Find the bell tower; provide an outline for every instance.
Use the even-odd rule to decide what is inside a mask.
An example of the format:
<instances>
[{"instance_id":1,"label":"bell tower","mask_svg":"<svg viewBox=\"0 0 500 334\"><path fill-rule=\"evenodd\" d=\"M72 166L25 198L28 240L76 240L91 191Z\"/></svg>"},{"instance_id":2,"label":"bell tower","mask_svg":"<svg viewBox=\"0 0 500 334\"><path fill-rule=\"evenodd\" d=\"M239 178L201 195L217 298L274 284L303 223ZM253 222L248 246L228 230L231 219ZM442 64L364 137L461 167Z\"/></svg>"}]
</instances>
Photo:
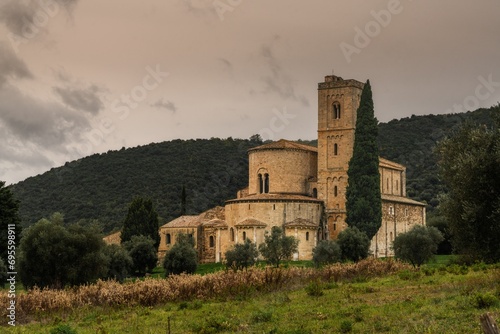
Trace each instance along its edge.
<instances>
[{"instance_id":1,"label":"bell tower","mask_svg":"<svg viewBox=\"0 0 500 334\"><path fill-rule=\"evenodd\" d=\"M348 164L353 152L356 118L356 114L360 101L360 97L364 84L354 79L345 80L335 75L325 76L325 81L318 84L318 198L324 201L327 227L322 238L336 239L337 235L345 228L346 208L346 193Z\"/></svg>"}]
</instances>

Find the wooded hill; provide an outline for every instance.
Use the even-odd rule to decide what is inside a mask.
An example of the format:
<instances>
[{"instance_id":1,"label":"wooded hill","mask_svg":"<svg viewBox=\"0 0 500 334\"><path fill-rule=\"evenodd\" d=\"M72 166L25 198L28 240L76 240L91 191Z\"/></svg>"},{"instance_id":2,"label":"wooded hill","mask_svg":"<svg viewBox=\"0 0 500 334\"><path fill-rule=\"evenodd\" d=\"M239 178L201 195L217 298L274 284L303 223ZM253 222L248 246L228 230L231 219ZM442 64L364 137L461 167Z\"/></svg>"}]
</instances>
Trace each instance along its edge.
<instances>
[{"instance_id":1,"label":"wooded hill","mask_svg":"<svg viewBox=\"0 0 500 334\"><path fill-rule=\"evenodd\" d=\"M226 200L235 198L237 190L246 187L248 182L248 164L247 149L263 144L254 136L251 140L235 139L218 139L176 140L97 154L74 161L39 175L10 186L16 198L20 200L20 215L24 226L28 226L42 218L50 216L54 212L63 212L66 222L78 222L89 223L97 219L107 232L121 228L129 203L137 196L151 198L160 217L160 225L182 214L196 214L217 205L223 205ZM414 116L379 124L379 144L381 156L407 166L407 192L409 197L429 204L427 209L432 210L438 205L438 196L444 190L438 177L437 157L432 153L435 144L465 120L480 124L492 125L488 109L480 109L473 112L445 115ZM186 206L182 206L182 190L185 186ZM316 145L316 140L301 143Z\"/></svg>"}]
</instances>

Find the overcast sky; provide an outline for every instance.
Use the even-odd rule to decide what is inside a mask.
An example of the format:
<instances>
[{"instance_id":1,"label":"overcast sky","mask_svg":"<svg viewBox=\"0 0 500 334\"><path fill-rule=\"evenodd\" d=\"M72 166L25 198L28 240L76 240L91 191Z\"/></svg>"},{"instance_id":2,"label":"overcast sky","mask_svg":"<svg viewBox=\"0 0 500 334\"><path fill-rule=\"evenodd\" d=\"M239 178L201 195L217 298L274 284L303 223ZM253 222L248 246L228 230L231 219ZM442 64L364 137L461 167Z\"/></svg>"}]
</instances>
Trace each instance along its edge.
<instances>
[{"instance_id":1,"label":"overcast sky","mask_svg":"<svg viewBox=\"0 0 500 334\"><path fill-rule=\"evenodd\" d=\"M222 137L247 138L259 132L265 139L316 139L317 115L317 84L332 72L346 79L371 80L376 114L380 122L416 115L447 113L492 106L500 100L500 1L430 0L333 1L329 0L161 0L0 0L0 179L11 184L87 155L174 139Z\"/></svg>"}]
</instances>

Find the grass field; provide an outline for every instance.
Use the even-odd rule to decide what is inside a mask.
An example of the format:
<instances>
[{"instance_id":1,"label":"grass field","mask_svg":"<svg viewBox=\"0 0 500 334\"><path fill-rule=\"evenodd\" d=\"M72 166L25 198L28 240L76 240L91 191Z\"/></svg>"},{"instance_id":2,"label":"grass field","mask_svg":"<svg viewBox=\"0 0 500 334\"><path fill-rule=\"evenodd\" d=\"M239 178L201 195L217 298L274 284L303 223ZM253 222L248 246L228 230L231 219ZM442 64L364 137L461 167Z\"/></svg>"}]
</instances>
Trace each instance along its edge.
<instances>
[{"instance_id":1,"label":"grass field","mask_svg":"<svg viewBox=\"0 0 500 334\"><path fill-rule=\"evenodd\" d=\"M477 265L469 267L455 265L447 266L432 263L417 271L407 269L381 277L368 278L363 275L346 280L304 282L301 286L283 287L276 291L261 292L253 291L230 298L214 298L203 301L193 299L154 306L84 307L64 311L42 312L36 315L31 323L13 328L2 327L0 331L8 333L167 333L170 325L170 333L390 333L481 333L479 315L490 311L498 322L500 314L500 269L496 266Z\"/></svg>"}]
</instances>

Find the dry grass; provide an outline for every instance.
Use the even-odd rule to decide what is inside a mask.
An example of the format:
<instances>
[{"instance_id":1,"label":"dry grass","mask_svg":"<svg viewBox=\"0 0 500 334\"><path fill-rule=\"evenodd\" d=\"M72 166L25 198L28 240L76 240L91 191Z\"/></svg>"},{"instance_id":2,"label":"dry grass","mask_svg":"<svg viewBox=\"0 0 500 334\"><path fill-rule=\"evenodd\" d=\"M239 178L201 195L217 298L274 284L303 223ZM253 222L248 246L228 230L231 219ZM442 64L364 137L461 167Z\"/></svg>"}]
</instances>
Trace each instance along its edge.
<instances>
[{"instance_id":1,"label":"dry grass","mask_svg":"<svg viewBox=\"0 0 500 334\"><path fill-rule=\"evenodd\" d=\"M288 268L251 268L247 270L235 272L230 270L204 275L182 275L172 276L166 279L148 279L131 283L121 284L115 281L99 281L93 284L62 290L41 289L35 288L23 293L18 294L16 300L16 315L19 322L30 322L34 315L67 310L89 306L152 306L170 302L196 299L201 300L236 298L248 296L254 292L283 290L305 285L312 280L333 281L362 279L387 275L404 269L411 270L408 265L393 260L385 261L373 259L367 259L357 263L347 264L334 264L321 269L292 267ZM1 292L0 297L1 317L6 317L6 310L9 300L6 292Z\"/></svg>"}]
</instances>

